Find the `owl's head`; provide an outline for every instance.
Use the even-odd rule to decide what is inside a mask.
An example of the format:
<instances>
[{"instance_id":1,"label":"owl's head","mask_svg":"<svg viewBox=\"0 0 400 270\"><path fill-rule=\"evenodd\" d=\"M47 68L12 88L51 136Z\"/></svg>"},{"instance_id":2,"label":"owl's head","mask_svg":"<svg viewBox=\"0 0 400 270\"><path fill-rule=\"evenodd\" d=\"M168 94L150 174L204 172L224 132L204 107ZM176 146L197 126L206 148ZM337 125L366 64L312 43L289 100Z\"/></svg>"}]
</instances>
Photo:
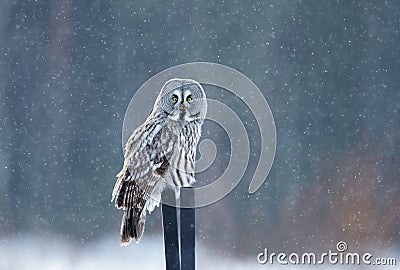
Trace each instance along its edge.
<instances>
[{"instance_id":1,"label":"owl's head","mask_svg":"<svg viewBox=\"0 0 400 270\"><path fill-rule=\"evenodd\" d=\"M159 109L161 109L166 112L171 120L180 121L185 121L190 122L199 119L204 119L207 109L207 105L205 93L201 85L196 81L189 79L180 79L176 78L168 81L164 84L158 97L156 103Z\"/></svg>"}]
</instances>

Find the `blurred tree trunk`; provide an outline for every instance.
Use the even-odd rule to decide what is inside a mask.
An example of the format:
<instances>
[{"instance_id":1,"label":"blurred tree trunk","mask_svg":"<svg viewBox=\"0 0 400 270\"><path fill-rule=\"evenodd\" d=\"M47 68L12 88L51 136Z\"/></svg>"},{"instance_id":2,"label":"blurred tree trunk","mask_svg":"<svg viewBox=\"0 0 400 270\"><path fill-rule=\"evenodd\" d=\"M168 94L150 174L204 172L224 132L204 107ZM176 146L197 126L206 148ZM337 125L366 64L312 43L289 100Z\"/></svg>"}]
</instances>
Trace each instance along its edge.
<instances>
[{"instance_id":1,"label":"blurred tree trunk","mask_svg":"<svg viewBox=\"0 0 400 270\"><path fill-rule=\"evenodd\" d=\"M62 193L59 187L65 177L67 164L65 154L68 143L68 86L65 82L68 77L68 50L70 43L71 5L70 1L42 1L40 2L16 2L10 7L8 23L3 34L4 61L5 97L5 108L7 116L7 122L9 162L9 172L7 196L8 200L8 227L12 230L19 230L38 226L54 213L46 212L48 204L59 206Z\"/></svg>"},{"instance_id":2,"label":"blurred tree trunk","mask_svg":"<svg viewBox=\"0 0 400 270\"><path fill-rule=\"evenodd\" d=\"M35 192L35 183L32 179L34 172L31 161L35 160L32 141L35 141L34 127L37 122L32 118L38 104L34 97L40 96L40 86L43 82L45 71L42 66L44 59L40 57L43 51L44 34L40 31L44 25L43 21L46 17L47 10L45 3L30 2L26 3L15 2L8 11L8 22L3 33L3 65L5 85L5 108L7 116L7 122L8 142L7 149L10 154L9 161L8 189L6 196L9 201L7 225L10 229L17 230L23 228L33 216L33 209L38 207L33 197L38 196Z\"/></svg>"},{"instance_id":3,"label":"blurred tree trunk","mask_svg":"<svg viewBox=\"0 0 400 270\"><path fill-rule=\"evenodd\" d=\"M47 63L46 67L47 71L45 96L43 97L44 105L48 120L46 128L47 132L43 139L46 143L47 149L43 150L42 154L47 161L44 178L44 185L50 189L48 193L44 194L44 206L47 218L52 225L56 227L65 224L66 213L70 213L72 209L68 203L73 191L73 184L70 175L70 161L71 157L68 151L71 143L72 133L71 118L73 114L72 109L72 89L70 89L71 73L70 63L71 61L69 53L72 42L72 31L73 27L72 12L72 0L59 0L50 2L49 19L49 32L48 49L45 56Z\"/></svg>"}]
</instances>

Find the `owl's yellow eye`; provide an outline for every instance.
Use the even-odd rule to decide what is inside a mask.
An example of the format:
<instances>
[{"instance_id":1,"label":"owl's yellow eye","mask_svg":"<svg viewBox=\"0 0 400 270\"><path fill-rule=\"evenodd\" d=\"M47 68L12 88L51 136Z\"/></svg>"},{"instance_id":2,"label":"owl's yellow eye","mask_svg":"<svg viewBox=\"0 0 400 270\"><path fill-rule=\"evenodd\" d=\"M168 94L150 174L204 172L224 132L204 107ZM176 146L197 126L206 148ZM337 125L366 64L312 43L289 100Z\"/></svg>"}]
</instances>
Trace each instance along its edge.
<instances>
[{"instance_id":1,"label":"owl's yellow eye","mask_svg":"<svg viewBox=\"0 0 400 270\"><path fill-rule=\"evenodd\" d=\"M171 99L173 100L171 101L177 102L178 100L178 96L176 95L172 95Z\"/></svg>"},{"instance_id":2,"label":"owl's yellow eye","mask_svg":"<svg viewBox=\"0 0 400 270\"><path fill-rule=\"evenodd\" d=\"M189 97L188 95L186 99L187 101L188 102L192 102L193 100L192 96L190 94Z\"/></svg>"}]
</instances>

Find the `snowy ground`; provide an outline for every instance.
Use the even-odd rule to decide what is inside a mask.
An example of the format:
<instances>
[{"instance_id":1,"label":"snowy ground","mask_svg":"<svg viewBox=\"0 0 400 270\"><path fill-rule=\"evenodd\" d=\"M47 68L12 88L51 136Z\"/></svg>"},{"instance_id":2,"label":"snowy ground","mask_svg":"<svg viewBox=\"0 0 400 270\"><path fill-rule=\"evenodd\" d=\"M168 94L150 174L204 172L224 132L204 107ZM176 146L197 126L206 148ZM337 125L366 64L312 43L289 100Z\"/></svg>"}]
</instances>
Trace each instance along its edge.
<instances>
[{"instance_id":1,"label":"snowy ground","mask_svg":"<svg viewBox=\"0 0 400 270\"><path fill-rule=\"evenodd\" d=\"M123 269L164 269L163 250L162 238L142 239L140 245L132 244L127 247L120 247L116 238L107 238L93 242L80 244L67 241L61 239L40 237L36 236L22 237L16 237L0 238L0 270L22 270L26 269L33 270L44 270L81 269L87 270L94 269L98 270ZM227 269L231 270L240 269L307 269L310 267L259 265L255 257L251 258L238 260L214 255L209 253L204 247L198 247L197 252L197 269ZM320 268L312 265L312 268L325 269L343 269L343 266L334 266L325 265ZM397 269L394 267L386 267L382 266L381 269ZM346 269L360 269L360 266L356 267L350 267Z\"/></svg>"}]
</instances>

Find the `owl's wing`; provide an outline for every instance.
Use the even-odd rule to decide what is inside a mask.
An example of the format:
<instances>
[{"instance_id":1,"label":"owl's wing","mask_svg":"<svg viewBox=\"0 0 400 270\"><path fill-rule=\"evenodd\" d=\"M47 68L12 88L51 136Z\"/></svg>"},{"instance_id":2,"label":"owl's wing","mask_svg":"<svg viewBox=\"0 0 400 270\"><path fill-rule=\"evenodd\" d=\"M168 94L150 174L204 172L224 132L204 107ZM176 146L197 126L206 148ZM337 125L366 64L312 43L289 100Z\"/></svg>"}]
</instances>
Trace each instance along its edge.
<instances>
[{"instance_id":1,"label":"owl's wing","mask_svg":"<svg viewBox=\"0 0 400 270\"><path fill-rule=\"evenodd\" d=\"M159 189L160 184L162 184L162 175L160 174L165 166L168 166L166 156L171 149L168 147L164 149L161 139L162 124L150 123L146 123L139 127L132 135L126 144L123 168L117 176L118 178L112 194L112 200L115 200L115 204L117 208L124 208L124 213L121 225L120 239L121 245L128 245L133 238L138 243L143 233L146 217L146 210L147 208L150 212L156 203L153 198L149 198L153 191Z\"/></svg>"},{"instance_id":2,"label":"owl's wing","mask_svg":"<svg viewBox=\"0 0 400 270\"><path fill-rule=\"evenodd\" d=\"M127 188L128 183L124 182L134 182L144 193L142 195L147 199L155 185L161 178L161 170L167 166L168 161L166 157L171 150L170 147L163 147L161 140L162 124L146 124L146 123L136 129L129 139L125 147L124 164L122 170L117 174L118 179L113 189L112 198L118 208L123 208L128 207L130 198L134 194L128 194L131 188Z\"/></svg>"}]
</instances>

